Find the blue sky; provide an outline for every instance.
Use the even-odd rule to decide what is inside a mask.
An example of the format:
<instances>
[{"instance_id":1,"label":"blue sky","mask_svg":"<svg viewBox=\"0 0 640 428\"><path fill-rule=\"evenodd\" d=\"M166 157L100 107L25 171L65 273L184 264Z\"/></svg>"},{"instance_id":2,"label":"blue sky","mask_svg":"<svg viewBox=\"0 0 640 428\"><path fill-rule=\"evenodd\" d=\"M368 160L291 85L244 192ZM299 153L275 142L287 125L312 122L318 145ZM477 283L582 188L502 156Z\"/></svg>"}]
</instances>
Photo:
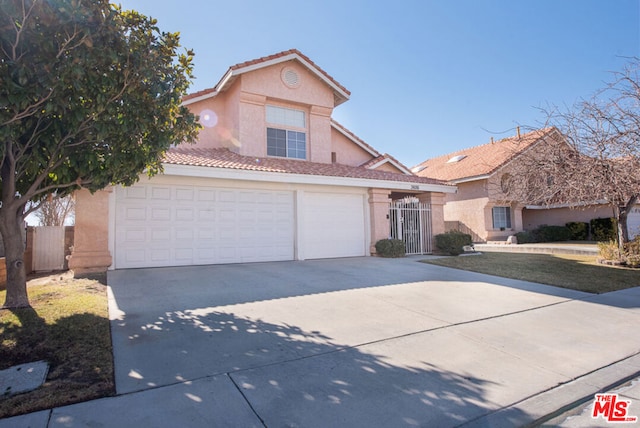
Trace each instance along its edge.
<instances>
[{"instance_id":1,"label":"blue sky","mask_svg":"<svg viewBox=\"0 0 640 428\"><path fill-rule=\"evenodd\" d=\"M603 87L626 62L625 57L640 56L640 0L397 0L393 2L376 2L369 0L314 1L256 0L217 1L213 0L125 0L118 2L126 9L133 9L157 19L161 31L180 31L182 45L196 51L194 91L214 86L231 65L293 48L298 49L351 91L351 99L334 110L334 118L378 150L389 153L410 167L426 159L515 134L515 126L538 127L544 123L546 117L539 109L553 105L569 105Z\"/></svg>"}]
</instances>

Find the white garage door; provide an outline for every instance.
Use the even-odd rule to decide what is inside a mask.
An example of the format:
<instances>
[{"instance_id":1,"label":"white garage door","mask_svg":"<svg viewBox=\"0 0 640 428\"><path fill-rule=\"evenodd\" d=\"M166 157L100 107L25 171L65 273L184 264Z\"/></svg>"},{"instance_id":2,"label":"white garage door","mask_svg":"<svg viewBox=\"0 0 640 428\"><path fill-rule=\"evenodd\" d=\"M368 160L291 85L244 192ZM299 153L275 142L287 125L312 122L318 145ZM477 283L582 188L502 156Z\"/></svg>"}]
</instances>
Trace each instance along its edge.
<instances>
[{"instance_id":1,"label":"white garage door","mask_svg":"<svg viewBox=\"0 0 640 428\"><path fill-rule=\"evenodd\" d=\"M309 259L338 257L365 256L364 196L360 194L341 194L305 192L304 203L304 258Z\"/></svg>"},{"instance_id":2,"label":"white garage door","mask_svg":"<svg viewBox=\"0 0 640 428\"><path fill-rule=\"evenodd\" d=\"M628 215L627 220L628 232L630 240L635 238L633 237L640 235L640 206L636 205L631 211Z\"/></svg>"},{"instance_id":3,"label":"white garage door","mask_svg":"<svg viewBox=\"0 0 640 428\"><path fill-rule=\"evenodd\" d=\"M227 189L192 186L138 184L128 188L118 188L116 192L115 268L151 267L287 260L292 260L294 244L293 193L286 191L239 189Z\"/></svg>"}]
</instances>

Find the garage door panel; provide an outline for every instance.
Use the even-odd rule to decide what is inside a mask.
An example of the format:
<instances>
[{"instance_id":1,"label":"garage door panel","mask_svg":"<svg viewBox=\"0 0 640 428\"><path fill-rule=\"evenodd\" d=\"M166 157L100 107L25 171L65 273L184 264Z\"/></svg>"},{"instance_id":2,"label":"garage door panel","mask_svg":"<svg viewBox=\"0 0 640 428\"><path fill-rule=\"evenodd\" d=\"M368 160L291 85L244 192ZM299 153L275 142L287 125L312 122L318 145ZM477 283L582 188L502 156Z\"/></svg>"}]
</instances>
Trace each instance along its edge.
<instances>
[{"instance_id":1,"label":"garage door panel","mask_svg":"<svg viewBox=\"0 0 640 428\"><path fill-rule=\"evenodd\" d=\"M162 200L167 201L171 199L171 189L167 187L161 187L153 186L151 189L151 199L156 200Z\"/></svg>"},{"instance_id":2,"label":"garage door panel","mask_svg":"<svg viewBox=\"0 0 640 428\"><path fill-rule=\"evenodd\" d=\"M158 266L173 266L193 264L206 264L293 259L293 192L287 192L207 188L195 186L163 186L140 184L132 187L117 189L116 197L115 268Z\"/></svg>"},{"instance_id":3,"label":"garage door panel","mask_svg":"<svg viewBox=\"0 0 640 428\"><path fill-rule=\"evenodd\" d=\"M365 239L364 196L360 194L310 193L305 193L304 206L304 214L305 258L349 257L365 255Z\"/></svg>"}]
</instances>

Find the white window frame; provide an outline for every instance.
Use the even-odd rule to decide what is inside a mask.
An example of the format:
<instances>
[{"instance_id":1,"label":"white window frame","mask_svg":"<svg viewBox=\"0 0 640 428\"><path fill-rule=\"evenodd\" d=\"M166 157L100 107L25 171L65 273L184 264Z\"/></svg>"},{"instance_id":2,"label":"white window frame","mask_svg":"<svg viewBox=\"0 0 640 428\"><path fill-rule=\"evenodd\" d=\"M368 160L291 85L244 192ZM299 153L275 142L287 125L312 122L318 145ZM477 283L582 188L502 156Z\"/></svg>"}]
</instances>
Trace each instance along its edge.
<instances>
[{"instance_id":1,"label":"white window frame","mask_svg":"<svg viewBox=\"0 0 640 428\"><path fill-rule=\"evenodd\" d=\"M267 129L266 136L268 156L306 160L307 156L307 141L306 116L304 111L295 109L281 107L270 105L266 105L266 115ZM273 137L273 132L284 133L284 154L278 154L273 152L274 147L269 147L269 139ZM304 140L303 148L300 145L300 140ZM275 147L276 151L282 147Z\"/></svg>"},{"instance_id":2,"label":"white window frame","mask_svg":"<svg viewBox=\"0 0 640 428\"><path fill-rule=\"evenodd\" d=\"M511 214L511 207L507 206L497 206L492 208L492 223L494 229L512 229Z\"/></svg>"}]
</instances>

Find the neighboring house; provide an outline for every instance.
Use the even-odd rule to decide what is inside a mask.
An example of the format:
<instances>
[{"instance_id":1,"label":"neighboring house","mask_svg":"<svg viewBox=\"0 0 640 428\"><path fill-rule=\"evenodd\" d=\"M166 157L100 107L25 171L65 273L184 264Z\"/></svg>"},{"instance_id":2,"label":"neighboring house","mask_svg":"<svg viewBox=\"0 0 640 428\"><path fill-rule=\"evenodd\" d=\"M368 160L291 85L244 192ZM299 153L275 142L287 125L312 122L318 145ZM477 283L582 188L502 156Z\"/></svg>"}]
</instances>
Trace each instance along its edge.
<instances>
[{"instance_id":1,"label":"neighboring house","mask_svg":"<svg viewBox=\"0 0 640 428\"><path fill-rule=\"evenodd\" d=\"M349 99L349 91L299 51L291 50L270 56L232 66L214 87L185 97L183 103L199 116L203 127L196 144L179 146L168 151L163 162L164 174L149 179L143 176L135 186L110 188L92 195L83 190L77 193L75 243L69 266L77 272L125 268L312 259L370 255L376 241L390 236L390 202L408 197L431 204L430 234L444 232L443 206L445 194L456 192L455 188L436 179L419 177L391 156L379 152L331 118L333 109Z\"/></svg>"},{"instance_id":2,"label":"neighboring house","mask_svg":"<svg viewBox=\"0 0 640 428\"><path fill-rule=\"evenodd\" d=\"M598 205L573 209L567 206L548 207L524 205L516 201L508 201L501 187L513 176L517 177L517 161L519 156L526 152L535 150L537 144L546 139L554 139L557 144L567 144L556 128L547 128L522 134L518 131L518 135L424 161L412 169L418 175L444 181L457 186L458 191L454 194L447 194L444 215L448 229L457 229L471 234L474 242L481 242L506 240L508 236L524 230L531 230L541 225L564 225L568 222L575 221L587 222L594 218L612 217L612 210L609 206ZM633 225L636 220L635 215L630 215L629 224Z\"/></svg>"}]
</instances>

